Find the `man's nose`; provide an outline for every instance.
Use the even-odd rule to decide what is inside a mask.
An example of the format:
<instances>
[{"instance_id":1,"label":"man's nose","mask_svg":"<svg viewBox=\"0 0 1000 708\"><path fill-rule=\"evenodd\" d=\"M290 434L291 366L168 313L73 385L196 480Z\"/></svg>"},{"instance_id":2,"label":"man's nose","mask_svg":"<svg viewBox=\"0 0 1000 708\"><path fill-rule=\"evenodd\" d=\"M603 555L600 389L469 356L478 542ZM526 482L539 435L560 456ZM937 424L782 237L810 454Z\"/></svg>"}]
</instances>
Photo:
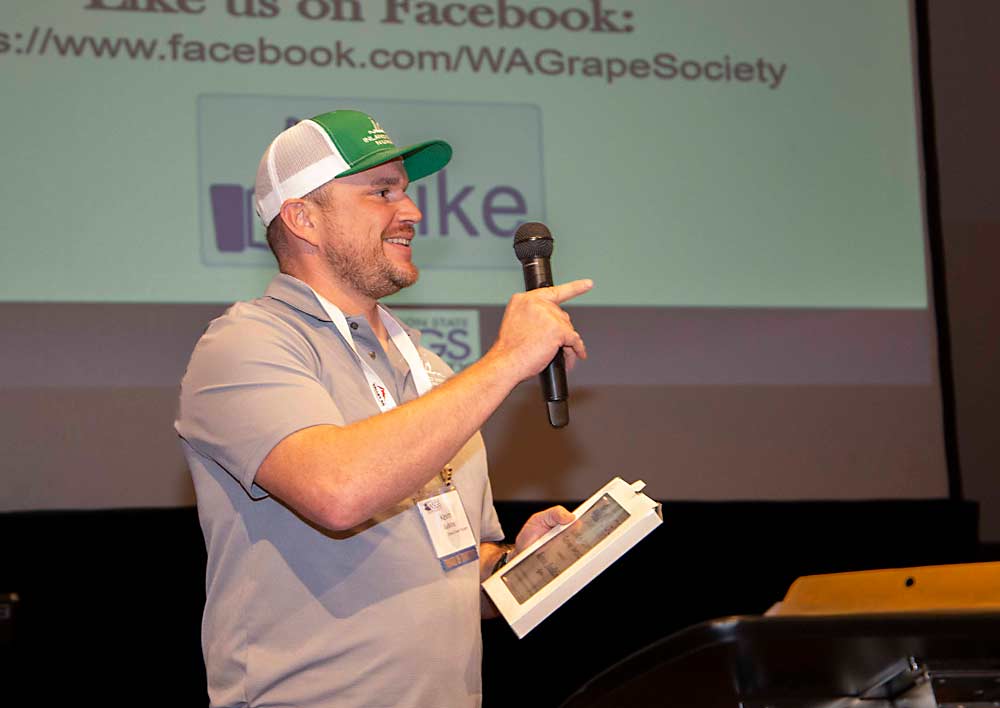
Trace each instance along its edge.
<instances>
[{"instance_id":1,"label":"man's nose","mask_svg":"<svg viewBox=\"0 0 1000 708\"><path fill-rule=\"evenodd\" d=\"M412 198L408 193L404 193L404 198L401 203L399 213L399 220L416 223L421 221L424 216Z\"/></svg>"}]
</instances>

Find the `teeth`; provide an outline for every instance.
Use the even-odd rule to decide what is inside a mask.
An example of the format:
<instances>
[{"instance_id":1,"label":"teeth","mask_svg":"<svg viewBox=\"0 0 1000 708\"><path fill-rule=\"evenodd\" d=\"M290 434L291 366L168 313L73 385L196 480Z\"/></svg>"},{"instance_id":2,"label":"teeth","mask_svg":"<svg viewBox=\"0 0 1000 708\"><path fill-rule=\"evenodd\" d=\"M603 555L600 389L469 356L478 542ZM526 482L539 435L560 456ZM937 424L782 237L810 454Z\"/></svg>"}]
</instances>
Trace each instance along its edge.
<instances>
[{"instance_id":1,"label":"teeth","mask_svg":"<svg viewBox=\"0 0 1000 708\"><path fill-rule=\"evenodd\" d=\"M405 246L409 246L410 244L409 240L404 238L387 238L386 242Z\"/></svg>"}]
</instances>

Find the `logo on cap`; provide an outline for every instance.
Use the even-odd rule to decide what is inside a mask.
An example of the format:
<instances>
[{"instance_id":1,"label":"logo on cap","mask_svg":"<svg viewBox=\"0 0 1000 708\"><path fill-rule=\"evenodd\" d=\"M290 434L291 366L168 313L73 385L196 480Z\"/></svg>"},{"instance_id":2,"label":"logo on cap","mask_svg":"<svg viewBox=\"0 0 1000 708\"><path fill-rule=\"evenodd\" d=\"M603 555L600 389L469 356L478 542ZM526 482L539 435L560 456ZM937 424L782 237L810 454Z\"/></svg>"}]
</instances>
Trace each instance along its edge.
<instances>
[{"instance_id":1,"label":"logo on cap","mask_svg":"<svg viewBox=\"0 0 1000 708\"><path fill-rule=\"evenodd\" d=\"M393 141L384 130L377 121L370 117L369 118L372 125L372 129L368 131L368 135L362 138L363 143L375 142L376 145L393 145Z\"/></svg>"}]
</instances>

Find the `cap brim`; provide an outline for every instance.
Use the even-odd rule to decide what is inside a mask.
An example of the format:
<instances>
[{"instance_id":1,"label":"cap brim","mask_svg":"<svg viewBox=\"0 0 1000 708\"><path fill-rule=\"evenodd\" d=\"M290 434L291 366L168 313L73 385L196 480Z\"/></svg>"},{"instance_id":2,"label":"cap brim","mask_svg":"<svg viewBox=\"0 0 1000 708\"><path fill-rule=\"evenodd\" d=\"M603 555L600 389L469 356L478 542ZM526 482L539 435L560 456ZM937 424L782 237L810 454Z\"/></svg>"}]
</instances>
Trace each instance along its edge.
<instances>
[{"instance_id":1,"label":"cap brim","mask_svg":"<svg viewBox=\"0 0 1000 708\"><path fill-rule=\"evenodd\" d=\"M452 148L448 143L441 140L431 140L412 145L405 148L389 148L370 154L355 164L348 170L339 173L336 177L342 177L359 173L398 158L402 158L409 180L412 182L434 173L446 166L452 155Z\"/></svg>"}]
</instances>

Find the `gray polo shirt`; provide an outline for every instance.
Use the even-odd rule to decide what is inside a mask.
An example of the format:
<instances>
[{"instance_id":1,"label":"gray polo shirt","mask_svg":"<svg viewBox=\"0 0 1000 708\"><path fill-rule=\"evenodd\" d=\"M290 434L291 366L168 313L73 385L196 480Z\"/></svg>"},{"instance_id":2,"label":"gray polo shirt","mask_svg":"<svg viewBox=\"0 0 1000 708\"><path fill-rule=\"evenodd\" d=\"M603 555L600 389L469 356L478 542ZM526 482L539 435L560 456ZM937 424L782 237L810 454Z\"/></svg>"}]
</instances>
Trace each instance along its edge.
<instances>
[{"instance_id":1,"label":"gray polo shirt","mask_svg":"<svg viewBox=\"0 0 1000 708\"><path fill-rule=\"evenodd\" d=\"M349 532L319 530L253 483L258 466L278 441L299 430L319 424L345 425L380 413L358 362L307 285L287 275L277 275L259 300L236 304L210 325L195 349L181 387L179 415L175 424L194 481L200 520L208 549L207 596L202 635L212 705L441 707L476 706L482 703L479 566L472 562L449 572L442 570L414 503L408 498ZM453 459L454 480L478 541L497 540L503 537L493 506L481 436L477 433ZM385 352L363 317L347 317L355 344L401 404L418 396L412 378L398 351ZM445 363L419 345L419 333L409 330L434 383L451 375ZM440 486L433 479L426 490Z\"/></svg>"}]
</instances>

